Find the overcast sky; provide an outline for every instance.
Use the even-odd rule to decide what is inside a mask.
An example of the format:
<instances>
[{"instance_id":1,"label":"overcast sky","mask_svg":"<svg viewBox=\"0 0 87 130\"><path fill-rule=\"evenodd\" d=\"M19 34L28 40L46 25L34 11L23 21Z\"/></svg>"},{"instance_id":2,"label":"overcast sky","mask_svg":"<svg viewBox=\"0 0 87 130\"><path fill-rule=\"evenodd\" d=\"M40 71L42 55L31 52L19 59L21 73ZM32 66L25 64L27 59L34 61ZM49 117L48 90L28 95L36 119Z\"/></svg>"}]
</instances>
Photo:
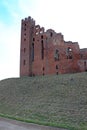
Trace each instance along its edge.
<instances>
[{"instance_id":1,"label":"overcast sky","mask_svg":"<svg viewBox=\"0 0 87 130\"><path fill-rule=\"evenodd\" d=\"M18 77L19 76L20 56L20 35L21 19L23 19L26 17L30 16L35 19L37 25L38 24L39 24L47 29L51 28L57 32L61 32L64 36L65 41L71 41L75 42L76 40L79 44L81 49L82 48L87 48L87 0L0 0L0 80L6 78L14 77Z\"/></svg>"}]
</instances>

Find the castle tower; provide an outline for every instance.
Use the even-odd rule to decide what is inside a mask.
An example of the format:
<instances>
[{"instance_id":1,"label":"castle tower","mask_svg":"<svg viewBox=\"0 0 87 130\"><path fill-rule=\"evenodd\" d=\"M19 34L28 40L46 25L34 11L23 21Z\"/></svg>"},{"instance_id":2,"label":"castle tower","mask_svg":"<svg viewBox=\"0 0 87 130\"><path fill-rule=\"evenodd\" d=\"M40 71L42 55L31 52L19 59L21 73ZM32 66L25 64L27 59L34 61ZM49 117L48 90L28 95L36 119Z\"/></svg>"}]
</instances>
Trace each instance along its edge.
<instances>
[{"instance_id":1,"label":"castle tower","mask_svg":"<svg viewBox=\"0 0 87 130\"><path fill-rule=\"evenodd\" d=\"M31 52L32 54L31 50L34 49L34 45L32 44L33 40L33 36L34 32L35 21L30 17L26 18L25 19L21 21L21 42L20 57L20 76L30 76L32 73L32 62L31 55L32 55Z\"/></svg>"}]
</instances>

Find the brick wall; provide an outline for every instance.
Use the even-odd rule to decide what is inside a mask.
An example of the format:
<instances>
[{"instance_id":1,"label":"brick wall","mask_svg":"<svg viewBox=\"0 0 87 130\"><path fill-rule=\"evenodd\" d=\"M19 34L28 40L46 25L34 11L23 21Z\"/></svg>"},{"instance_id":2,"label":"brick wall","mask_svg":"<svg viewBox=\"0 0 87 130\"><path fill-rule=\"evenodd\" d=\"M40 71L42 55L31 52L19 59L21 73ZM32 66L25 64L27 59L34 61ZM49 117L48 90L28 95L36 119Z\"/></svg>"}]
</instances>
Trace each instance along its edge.
<instances>
[{"instance_id":1,"label":"brick wall","mask_svg":"<svg viewBox=\"0 0 87 130\"><path fill-rule=\"evenodd\" d=\"M29 17L22 20L21 25L21 40L20 59L20 76L26 76L41 75L60 74L69 73L73 73L78 72L87 71L87 49L80 49L78 43L69 41L68 42L64 41L63 35L60 33L56 33L54 30L50 29L46 30L48 31L44 31L44 28L39 25L35 25L35 21L30 17Z\"/></svg>"}]
</instances>

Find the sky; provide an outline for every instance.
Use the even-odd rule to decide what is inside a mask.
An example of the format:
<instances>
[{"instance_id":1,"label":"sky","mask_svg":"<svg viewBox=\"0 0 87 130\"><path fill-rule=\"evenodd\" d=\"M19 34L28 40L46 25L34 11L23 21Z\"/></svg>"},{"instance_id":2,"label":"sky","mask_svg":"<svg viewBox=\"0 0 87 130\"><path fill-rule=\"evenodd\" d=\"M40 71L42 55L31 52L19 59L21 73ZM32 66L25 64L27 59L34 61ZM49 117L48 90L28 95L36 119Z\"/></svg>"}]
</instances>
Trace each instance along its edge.
<instances>
[{"instance_id":1,"label":"sky","mask_svg":"<svg viewBox=\"0 0 87 130\"><path fill-rule=\"evenodd\" d=\"M87 0L0 0L0 80L7 78L17 77L21 76L19 75L20 71L20 46L21 26L21 19L23 19L26 17L31 16L36 22L37 25L38 23L41 27L45 27L45 30L49 29L53 29L54 30L58 33L60 32L64 35L64 39L65 41L69 41L78 42L81 49L82 48L87 48Z\"/></svg>"}]
</instances>

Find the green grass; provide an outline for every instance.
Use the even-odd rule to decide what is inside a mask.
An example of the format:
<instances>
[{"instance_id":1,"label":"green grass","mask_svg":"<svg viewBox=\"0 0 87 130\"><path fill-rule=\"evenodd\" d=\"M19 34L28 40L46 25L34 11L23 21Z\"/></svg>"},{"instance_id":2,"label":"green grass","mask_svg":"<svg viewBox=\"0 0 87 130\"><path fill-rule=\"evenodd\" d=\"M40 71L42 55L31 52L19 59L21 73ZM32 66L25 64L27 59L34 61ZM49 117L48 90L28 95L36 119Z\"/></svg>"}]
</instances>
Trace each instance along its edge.
<instances>
[{"instance_id":1,"label":"green grass","mask_svg":"<svg viewBox=\"0 0 87 130\"><path fill-rule=\"evenodd\" d=\"M70 130L87 130L87 73L78 73L76 74L69 74L59 75L47 76L31 77L13 78L0 81L0 116L7 117L27 122L30 122L40 124L53 126L67 128Z\"/></svg>"}]
</instances>

